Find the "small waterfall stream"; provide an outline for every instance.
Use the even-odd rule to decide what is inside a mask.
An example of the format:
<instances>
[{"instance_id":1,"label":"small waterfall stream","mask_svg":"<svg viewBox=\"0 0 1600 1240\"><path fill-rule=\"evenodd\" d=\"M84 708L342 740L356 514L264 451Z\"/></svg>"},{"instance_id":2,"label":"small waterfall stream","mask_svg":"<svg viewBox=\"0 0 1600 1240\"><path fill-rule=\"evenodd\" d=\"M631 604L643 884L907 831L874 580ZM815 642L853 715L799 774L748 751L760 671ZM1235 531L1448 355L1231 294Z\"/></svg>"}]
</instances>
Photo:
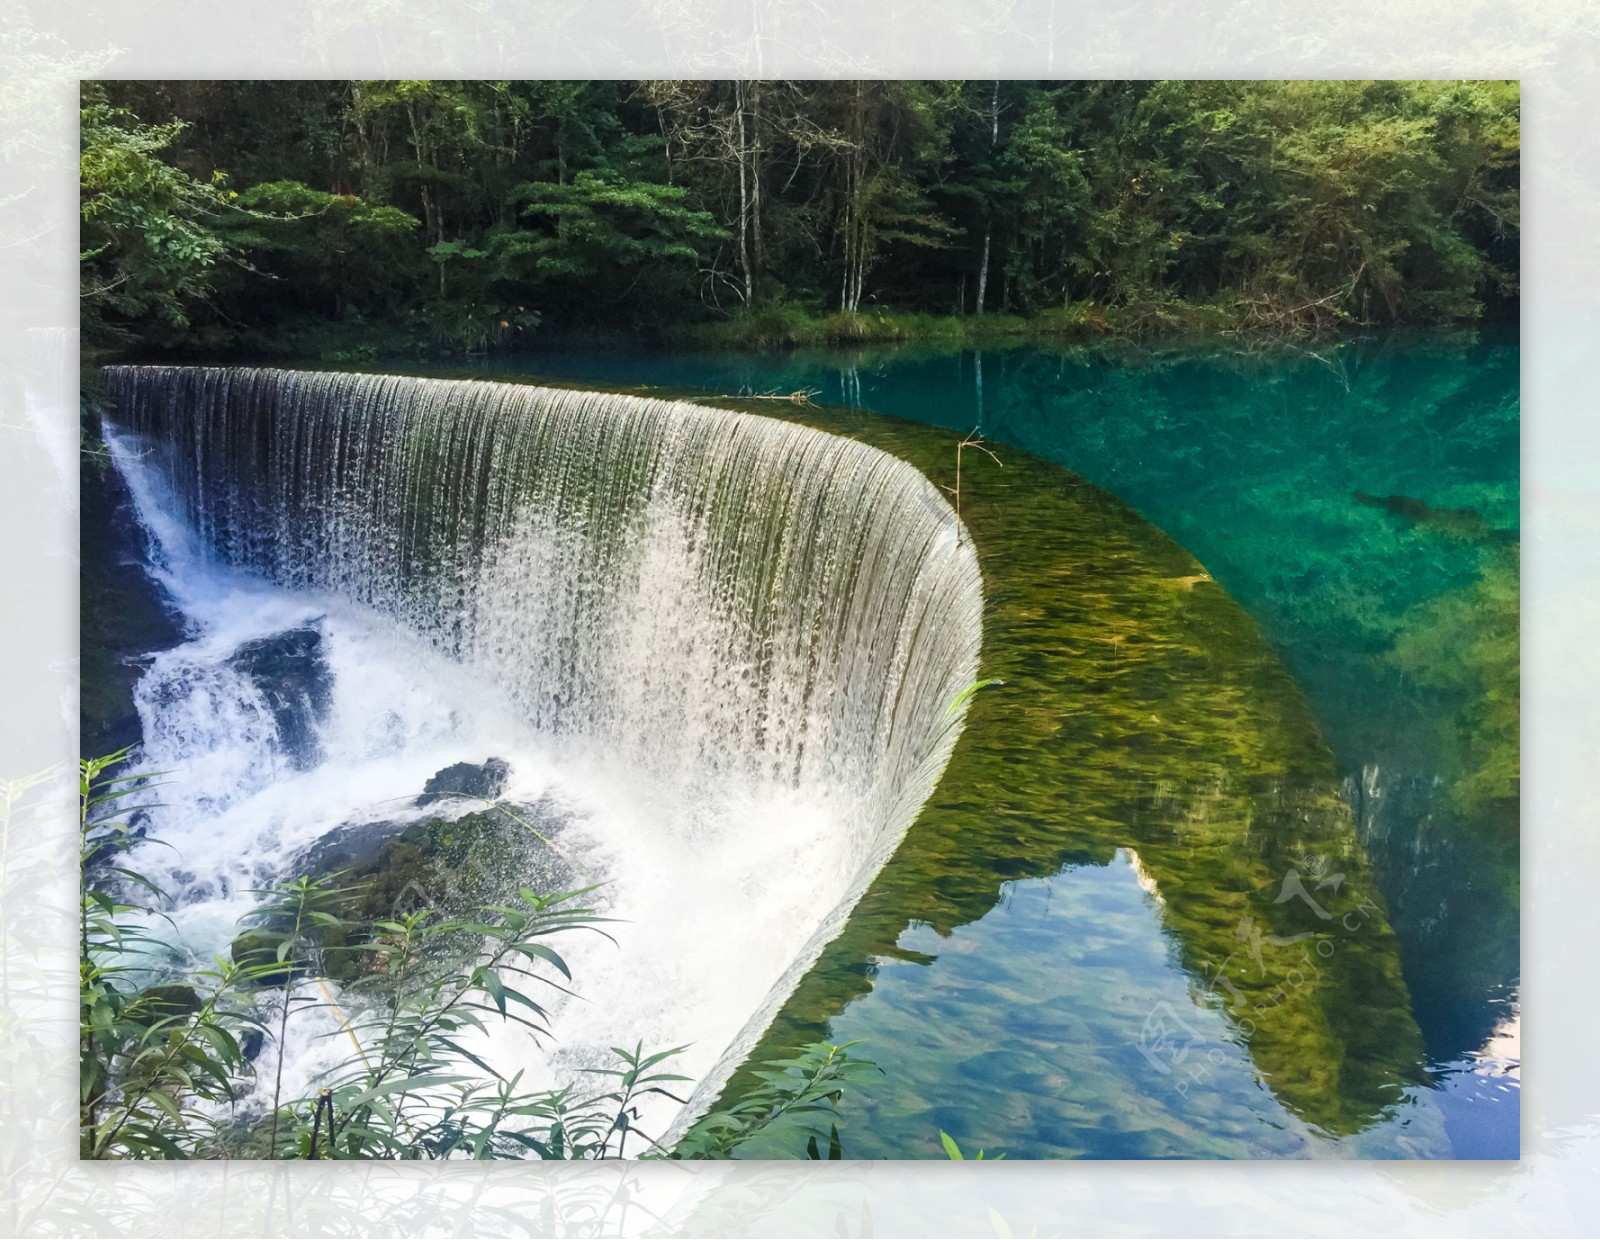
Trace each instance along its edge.
<instances>
[{"instance_id":1,"label":"small waterfall stream","mask_svg":"<svg viewBox=\"0 0 1600 1240\"><path fill-rule=\"evenodd\" d=\"M914 468L874 448L785 422L674 402L497 383L249 369L110 367L107 439L151 542L153 567L187 618L189 641L155 656L137 690L146 769L169 772L150 830L166 847L141 850L180 895L174 920L196 956L224 951L253 888L291 872L296 857L328 830L416 794L429 774L455 761L509 761L508 800L546 799L565 817L564 841L604 886L616 940L571 945L578 994L555 1013L556 1045L539 1048L514 1031L495 1034L496 1064L554 1084L604 1060L610 1044L692 1045L678 1067L700 1083L680 1122L708 1102L887 859L937 781L958 732L949 704L976 675L982 604L977 559L941 493ZM247 643L293 631L311 634L326 665L329 696L300 747L237 661ZM646 1120L658 1132L674 1118L659 1109Z\"/></svg>"}]
</instances>

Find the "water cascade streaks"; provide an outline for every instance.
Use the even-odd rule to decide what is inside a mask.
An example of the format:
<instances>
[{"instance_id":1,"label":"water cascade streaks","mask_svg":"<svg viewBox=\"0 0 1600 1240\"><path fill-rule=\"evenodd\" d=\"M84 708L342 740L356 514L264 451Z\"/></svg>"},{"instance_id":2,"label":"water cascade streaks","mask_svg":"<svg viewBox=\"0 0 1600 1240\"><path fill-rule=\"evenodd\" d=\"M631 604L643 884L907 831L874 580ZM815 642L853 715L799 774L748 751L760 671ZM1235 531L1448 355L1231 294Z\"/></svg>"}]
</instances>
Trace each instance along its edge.
<instances>
[{"instance_id":1,"label":"water cascade streaks","mask_svg":"<svg viewBox=\"0 0 1600 1240\"><path fill-rule=\"evenodd\" d=\"M951 703L976 674L983 602L976 556L943 496L917 469L877 449L801 426L677 402L498 383L259 369L108 367L112 426L139 442L206 559L307 597L338 598L379 615L497 690L510 710L577 770L626 771L656 820L650 852L671 848L707 871L727 871L726 855L761 847L770 823L757 808L780 799L805 804L821 840L775 861L724 910L726 935L740 935L739 918L781 886L786 907L806 907L803 923L759 929L774 939L767 976L718 978L716 935L701 944L707 965L662 968L667 989L726 985L742 996L737 1017L676 1029L673 1007L693 1008L684 992L640 997L638 969L594 976L582 1013L557 1019L563 1055L579 1067L591 1042L661 1034L696 1039L693 1068L702 1083L679 1123L714 1094L898 843L935 784L957 734ZM671 893L645 894L650 874L628 874L629 839L599 840L616 857L615 915L638 924L629 941L673 943ZM630 1006L656 1014L636 1034L615 1026Z\"/></svg>"}]
</instances>

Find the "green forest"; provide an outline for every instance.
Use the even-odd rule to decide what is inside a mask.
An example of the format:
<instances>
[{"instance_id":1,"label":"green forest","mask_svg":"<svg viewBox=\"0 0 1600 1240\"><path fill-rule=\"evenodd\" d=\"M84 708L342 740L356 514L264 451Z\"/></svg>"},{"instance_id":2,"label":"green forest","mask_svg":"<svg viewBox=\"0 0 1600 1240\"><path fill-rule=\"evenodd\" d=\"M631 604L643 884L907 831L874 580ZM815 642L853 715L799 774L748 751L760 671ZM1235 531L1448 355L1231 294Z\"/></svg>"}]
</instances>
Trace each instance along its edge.
<instances>
[{"instance_id":1,"label":"green forest","mask_svg":"<svg viewBox=\"0 0 1600 1240\"><path fill-rule=\"evenodd\" d=\"M1288 335L1515 318L1518 293L1519 85L1500 81L1109 81L128 81L85 83L81 111L82 314L86 345L125 352L314 357L336 362L399 353L459 354L584 340L760 347L851 341L1237 332Z\"/></svg>"}]
</instances>

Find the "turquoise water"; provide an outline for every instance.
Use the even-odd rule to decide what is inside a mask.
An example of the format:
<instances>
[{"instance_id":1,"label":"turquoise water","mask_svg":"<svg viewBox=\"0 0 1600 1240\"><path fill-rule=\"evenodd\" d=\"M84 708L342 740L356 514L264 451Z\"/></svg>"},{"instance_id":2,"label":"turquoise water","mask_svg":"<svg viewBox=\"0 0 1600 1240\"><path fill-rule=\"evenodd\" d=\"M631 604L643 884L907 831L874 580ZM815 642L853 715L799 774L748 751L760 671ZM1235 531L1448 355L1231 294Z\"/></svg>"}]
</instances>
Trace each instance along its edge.
<instances>
[{"instance_id":1,"label":"turquoise water","mask_svg":"<svg viewBox=\"0 0 1600 1240\"><path fill-rule=\"evenodd\" d=\"M1192 993L1193 976L1163 928L1161 899L1130 848L1041 877L996 874L1001 897L987 913L941 932L913 923L825 1031L832 1039L865 1038L894 1078L846 1099L847 1156L937 1155L936 1130L1016 1155L1514 1157L1517 1150L1516 584L1518 521L1518 343L1513 336L1438 335L1265 351L1229 346L956 352L885 350L771 355L542 354L492 369L581 382L654 385L728 395L815 390L817 402L853 406L964 432L978 426L1003 459L1009 445L1062 465L1120 496L1178 541L1253 615L1306 696L1337 763L1344 792L1389 912L1426 1061L1425 1079L1359 1133L1318 1131L1263 1086L1247 1045ZM1138 1051L1145 1022L1159 1010L1180 1015L1206 1070L1181 1089Z\"/></svg>"}]
</instances>

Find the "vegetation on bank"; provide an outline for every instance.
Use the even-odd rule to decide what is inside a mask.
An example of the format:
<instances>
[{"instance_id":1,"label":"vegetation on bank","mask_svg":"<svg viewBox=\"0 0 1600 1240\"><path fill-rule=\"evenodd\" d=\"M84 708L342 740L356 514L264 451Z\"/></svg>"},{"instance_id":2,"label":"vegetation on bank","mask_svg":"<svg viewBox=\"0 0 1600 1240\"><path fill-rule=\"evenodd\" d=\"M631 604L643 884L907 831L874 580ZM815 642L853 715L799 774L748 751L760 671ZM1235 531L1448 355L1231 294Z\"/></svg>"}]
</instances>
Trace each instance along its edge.
<instances>
[{"instance_id":1,"label":"vegetation on bank","mask_svg":"<svg viewBox=\"0 0 1600 1240\"><path fill-rule=\"evenodd\" d=\"M876 344L922 343L951 346L988 347L1048 339L1072 340L1102 336L1138 336L1217 333L1244 330L1234 310L1224 303L1193 303L1172 296L1109 308L1086 302L1030 314L938 315L878 308L817 314L791 302L770 304L714 321L675 328L666 332L667 341L691 347L753 350ZM1304 325L1297 325L1290 334L1300 334Z\"/></svg>"},{"instance_id":2,"label":"vegetation on bank","mask_svg":"<svg viewBox=\"0 0 1600 1240\"><path fill-rule=\"evenodd\" d=\"M84 338L95 346L351 358L398 352L477 352L530 346L558 334L745 347L908 339L994 340L1020 336L1239 331L1298 334L1351 326L1441 323L1514 315L1518 280L1519 89L1515 82L592 81L564 82L252 82L88 82L81 111Z\"/></svg>"},{"instance_id":3,"label":"vegetation on bank","mask_svg":"<svg viewBox=\"0 0 1600 1240\"><path fill-rule=\"evenodd\" d=\"M604 919L588 901L595 888L543 893L526 886L465 916L399 905L379 915L349 916L366 908L368 886L340 886L338 876L301 876L265 891L230 959L197 964L162 936L164 894L124 856L142 837L119 809L150 787L148 777L114 773L127 754L82 761L80 769L80 1154L89 1159L288 1158L432 1159L469 1158L601 1159L623 1157L723 1158L762 1133L796 1144L792 1157L842 1157L842 1142L832 1116L843 1086L874 1066L847 1047L818 1044L761 1067L763 1084L733 1105L706 1114L670 1147L639 1127L639 1103L659 1094L680 1101L684 1077L669 1070L680 1049L613 1048L614 1065L558 1090L530 1090L473 1052L474 1040L498 1024L517 1023L541 1041L549 1036L547 1002L573 979L557 947L575 933L599 931ZM346 1053L319 1074L313 1092L300 1097L285 1083L284 1062L330 1041Z\"/></svg>"}]
</instances>

